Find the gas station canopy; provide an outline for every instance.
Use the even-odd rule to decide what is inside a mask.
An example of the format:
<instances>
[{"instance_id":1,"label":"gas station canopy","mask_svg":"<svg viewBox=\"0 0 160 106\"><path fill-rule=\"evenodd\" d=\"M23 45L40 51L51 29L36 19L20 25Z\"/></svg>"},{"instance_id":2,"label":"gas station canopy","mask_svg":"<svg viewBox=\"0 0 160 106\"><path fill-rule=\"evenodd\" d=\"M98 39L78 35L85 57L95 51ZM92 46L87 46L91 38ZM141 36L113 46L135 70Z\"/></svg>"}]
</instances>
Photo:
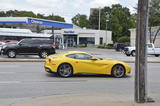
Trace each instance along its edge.
<instances>
[{"instance_id":1,"label":"gas station canopy","mask_svg":"<svg viewBox=\"0 0 160 106\"><path fill-rule=\"evenodd\" d=\"M0 17L0 23L10 23L15 24L13 23L19 24L17 23L21 24L19 23L24 24L29 24L40 25L52 27L63 28L73 28L73 24L70 24L68 23L55 21L42 19L37 18L25 17Z\"/></svg>"}]
</instances>

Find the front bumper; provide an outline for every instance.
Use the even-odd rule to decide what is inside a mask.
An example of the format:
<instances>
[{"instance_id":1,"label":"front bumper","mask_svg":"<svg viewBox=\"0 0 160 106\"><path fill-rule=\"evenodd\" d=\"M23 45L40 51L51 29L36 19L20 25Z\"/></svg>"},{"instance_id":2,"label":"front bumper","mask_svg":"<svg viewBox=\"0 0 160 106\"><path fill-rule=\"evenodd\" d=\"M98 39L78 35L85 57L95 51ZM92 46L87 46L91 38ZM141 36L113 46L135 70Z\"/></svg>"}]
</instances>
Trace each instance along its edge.
<instances>
[{"instance_id":1,"label":"front bumper","mask_svg":"<svg viewBox=\"0 0 160 106\"><path fill-rule=\"evenodd\" d=\"M131 66L127 65L126 68L126 75L132 74L131 73Z\"/></svg>"}]
</instances>

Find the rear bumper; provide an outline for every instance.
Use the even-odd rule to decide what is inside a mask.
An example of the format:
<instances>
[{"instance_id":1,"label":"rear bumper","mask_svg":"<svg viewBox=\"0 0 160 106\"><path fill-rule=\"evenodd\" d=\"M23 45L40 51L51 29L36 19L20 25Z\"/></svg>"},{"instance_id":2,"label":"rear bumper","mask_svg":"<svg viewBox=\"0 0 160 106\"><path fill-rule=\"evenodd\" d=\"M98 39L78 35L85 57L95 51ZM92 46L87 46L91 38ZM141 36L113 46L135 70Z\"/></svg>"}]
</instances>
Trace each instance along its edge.
<instances>
[{"instance_id":1,"label":"rear bumper","mask_svg":"<svg viewBox=\"0 0 160 106\"><path fill-rule=\"evenodd\" d=\"M0 54L2 55L6 55L7 53L5 49L1 49Z\"/></svg>"},{"instance_id":2,"label":"rear bumper","mask_svg":"<svg viewBox=\"0 0 160 106\"><path fill-rule=\"evenodd\" d=\"M50 63L49 64L48 59L45 60L44 68L46 72L53 72L51 73L57 72L57 65L53 64L52 62Z\"/></svg>"},{"instance_id":3,"label":"rear bumper","mask_svg":"<svg viewBox=\"0 0 160 106\"><path fill-rule=\"evenodd\" d=\"M46 67L44 67L45 71L45 72L52 73L56 73L54 72L53 72L50 68Z\"/></svg>"},{"instance_id":4,"label":"rear bumper","mask_svg":"<svg viewBox=\"0 0 160 106\"><path fill-rule=\"evenodd\" d=\"M55 54L56 53L55 49L50 49L49 52L49 54Z\"/></svg>"}]
</instances>

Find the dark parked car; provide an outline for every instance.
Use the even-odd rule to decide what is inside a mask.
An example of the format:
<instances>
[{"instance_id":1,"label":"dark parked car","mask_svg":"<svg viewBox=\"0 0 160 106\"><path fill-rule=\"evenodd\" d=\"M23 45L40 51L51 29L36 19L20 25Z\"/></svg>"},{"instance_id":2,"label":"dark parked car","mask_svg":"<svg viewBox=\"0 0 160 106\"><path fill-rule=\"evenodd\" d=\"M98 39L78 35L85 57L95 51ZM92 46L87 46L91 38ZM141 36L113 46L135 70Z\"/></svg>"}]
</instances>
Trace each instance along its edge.
<instances>
[{"instance_id":1,"label":"dark parked car","mask_svg":"<svg viewBox=\"0 0 160 106\"><path fill-rule=\"evenodd\" d=\"M124 48L130 45L127 41L126 43L116 43L115 42L114 47L116 51L120 51L124 50Z\"/></svg>"},{"instance_id":2,"label":"dark parked car","mask_svg":"<svg viewBox=\"0 0 160 106\"><path fill-rule=\"evenodd\" d=\"M44 38L42 39L24 39L20 41L17 43L7 44L2 47L2 53L3 55L7 55L10 58L15 58L17 54L18 55L39 55L40 58L44 58L49 55L52 54L56 53L55 52L55 46L53 45L53 41L49 39L44 39Z\"/></svg>"}]
</instances>

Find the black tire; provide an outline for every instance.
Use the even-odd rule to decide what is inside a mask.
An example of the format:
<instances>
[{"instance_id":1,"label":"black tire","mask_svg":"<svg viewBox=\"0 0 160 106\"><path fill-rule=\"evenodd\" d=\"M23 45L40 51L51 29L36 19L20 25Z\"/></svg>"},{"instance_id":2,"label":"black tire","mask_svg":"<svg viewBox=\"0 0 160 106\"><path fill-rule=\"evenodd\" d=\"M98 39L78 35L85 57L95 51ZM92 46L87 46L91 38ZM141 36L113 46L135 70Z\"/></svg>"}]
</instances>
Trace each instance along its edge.
<instances>
[{"instance_id":1,"label":"black tire","mask_svg":"<svg viewBox=\"0 0 160 106\"><path fill-rule=\"evenodd\" d=\"M16 56L17 55L15 50L8 50L7 55L9 58L15 58Z\"/></svg>"},{"instance_id":2,"label":"black tire","mask_svg":"<svg viewBox=\"0 0 160 106\"><path fill-rule=\"evenodd\" d=\"M136 54L134 49L131 53L132 56L135 56Z\"/></svg>"},{"instance_id":3,"label":"black tire","mask_svg":"<svg viewBox=\"0 0 160 106\"><path fill-rule=\"evenodd\" d=\"M123 65L117 64L118 65L114 65L111 72L112 76L116 78L120 78L125 76L125 69Z\"/></svg>"},{"instance_id":4,"label":"black tire","mask_svg":"<svg viewBox=\"0 0 160 106\"><path fill-rule=\"evenodd\" d=\"M159 57L158 53L157 55L156 53L155 57Z\"/></svg>"},{"instance_id":5,"label":"black tire","mask_svg":"<svg viewBox=\"0 0 160 106\"><path fill-rule=\"evenodd\" d=\"M130 56L130 54L126 54L126 56Z\"/></svg>"},{"instance_id":6,"label":"black tire","mask_svg":"<svg viewBox=\"0 0 160 106\"><path fill-rule=\"evenodd\" d=\"M73 68L70 64L66 63L62 63L64 64L61 64L58 68L57 72L60 77L65 77L63 78L71 77L73 74Z\"/></svg>"},{"instance_id":7,"label":"black tire","mask_svg":"<svg viewBox=\"0 0 160 106\"><path fill-rule=\"evenodd\" d=\"M46 50L42 50L41 52L40 50L39 57L42 58L46 58L48 55L48 51Z\"/></svg>"}]
</instances>

